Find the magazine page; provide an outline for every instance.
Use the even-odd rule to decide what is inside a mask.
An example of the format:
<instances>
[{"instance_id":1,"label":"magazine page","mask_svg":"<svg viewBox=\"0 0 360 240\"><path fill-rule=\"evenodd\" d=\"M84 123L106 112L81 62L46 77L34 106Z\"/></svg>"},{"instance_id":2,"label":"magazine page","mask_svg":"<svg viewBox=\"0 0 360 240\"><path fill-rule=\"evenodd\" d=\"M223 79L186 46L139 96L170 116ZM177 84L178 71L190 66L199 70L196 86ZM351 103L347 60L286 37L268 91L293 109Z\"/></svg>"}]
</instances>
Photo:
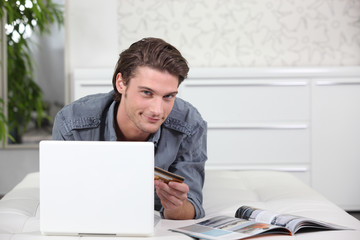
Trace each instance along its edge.
<instances>
[{"instance_id":1,"label":"magazine page","mask_svg":"<svg viewBox=\"0 0 360 240\"><path fill-rule=\"evenodd\" d=\"M257 235L268 234L285 234L292 235L288 229L263 223L256 222L243 219L230 217L226 216L218 216L200 222L189 226L181 227L183 228L172 229L172 231L180 232L197 238L210 239L226 240L235 239L241 239L246 238Z\"/></svg>"},{"instance_id":2,"label":"magazine page","mask_svg":"<svg viewBox=\"0 0 360 240\"><path fill-rule=\"evenodd\" d=\"M273 212L269 211L246 206L242 206L236 211L235 217L252 221L260 222L283 227L287 228L293 233L295 233L301 229L307 228L310 229L339 229L337 230L343 229L347 229L337 225L315 220L298 216L285 214L280 214Z\"/></svg>"}]
</instances>

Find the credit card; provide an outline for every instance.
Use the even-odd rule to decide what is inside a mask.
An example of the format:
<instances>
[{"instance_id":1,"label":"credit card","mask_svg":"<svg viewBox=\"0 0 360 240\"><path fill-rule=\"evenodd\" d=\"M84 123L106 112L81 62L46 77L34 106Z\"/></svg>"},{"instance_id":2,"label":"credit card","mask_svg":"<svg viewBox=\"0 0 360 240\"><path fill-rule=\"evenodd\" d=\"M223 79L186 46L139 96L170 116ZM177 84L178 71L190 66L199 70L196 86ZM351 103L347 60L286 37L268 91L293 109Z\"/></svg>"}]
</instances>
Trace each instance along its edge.
<instances>
[{"instance_id":1,"label":"credit card","mask_svg":"<svg viewBox=\"0 0 360 240\"><path fill-rule=\"evenodd\" d=\"M158 167L155 167L154 179L157 180L161 180L166 183L173 181L181 183L184 181L184 177L180 176L165 170Z\"/></svg>"}]
</instances>

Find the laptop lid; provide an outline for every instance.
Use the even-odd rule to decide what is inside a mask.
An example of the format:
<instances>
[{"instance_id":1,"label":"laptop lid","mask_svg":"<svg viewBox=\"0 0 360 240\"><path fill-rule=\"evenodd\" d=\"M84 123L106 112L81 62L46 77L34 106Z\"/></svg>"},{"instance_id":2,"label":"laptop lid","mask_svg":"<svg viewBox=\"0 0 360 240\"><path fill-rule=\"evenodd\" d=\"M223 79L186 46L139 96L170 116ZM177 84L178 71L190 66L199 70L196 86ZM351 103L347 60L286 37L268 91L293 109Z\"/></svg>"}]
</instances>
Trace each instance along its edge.
<instances>
[{"instance_id":1,"label":"laptop lid","mask_svg":"<svg viewBox=\"0 0 360 240\"><path fill-rule=\"evenodd\" d=\"M147 236L153 234L154 226L154 145L150 142L69 141L42 141L39 148L40 154L40 229L43 234L50 235L87 235L91 234L129 236Z\"/></svg>"}]
</instances>

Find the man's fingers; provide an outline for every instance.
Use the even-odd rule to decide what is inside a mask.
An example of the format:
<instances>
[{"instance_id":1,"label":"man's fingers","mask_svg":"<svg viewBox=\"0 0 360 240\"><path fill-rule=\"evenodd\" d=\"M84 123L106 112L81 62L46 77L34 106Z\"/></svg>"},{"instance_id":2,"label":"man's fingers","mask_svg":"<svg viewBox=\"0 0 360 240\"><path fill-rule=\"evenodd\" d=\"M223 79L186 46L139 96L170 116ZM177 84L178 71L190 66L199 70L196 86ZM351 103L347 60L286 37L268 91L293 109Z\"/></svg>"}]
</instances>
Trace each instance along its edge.
<instances>
[{"instance_id":1,"label":"man's fingers","mask_svg":"<svg viewBox=\"0 0 360 240\"><path fill-rule=\"evenodd\" d=\"M161 191L160 191L156 193L158 194L158 195L161 200L162 204L165 209L171 209L176 208L180 206L181 206L183 201L173 196Z\"/></svg>"},{"instance_id":2,"label":"man's fingers","mask_svg":"<svg viewBox=\"0 0 360 240\"><path fill-rule=\"evenodd\" d=\"M171 183L166 184L160 181L159 182L155 181L156 192L160 199L164 208L172 208L177 207L182 205L183 203L187 198L187 193L189 189L187 185L188 184L173 182L169 182Z\"/></svg>"}]
</instances>

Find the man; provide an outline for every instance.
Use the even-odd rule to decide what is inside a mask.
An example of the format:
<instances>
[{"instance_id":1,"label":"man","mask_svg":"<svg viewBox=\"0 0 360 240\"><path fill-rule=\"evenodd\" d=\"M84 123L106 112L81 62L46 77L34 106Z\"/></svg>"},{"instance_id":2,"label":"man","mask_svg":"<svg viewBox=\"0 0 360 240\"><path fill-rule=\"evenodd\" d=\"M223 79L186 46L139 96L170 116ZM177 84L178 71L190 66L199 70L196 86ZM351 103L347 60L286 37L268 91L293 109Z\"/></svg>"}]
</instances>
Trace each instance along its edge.
<instances>
[{"instance_id":1,"label":"man","mask_svg":"<svg viewBox=\"0 0 360 240\"><path fill-rule=\"evenodd\" d=\"M155 165L185 177L184 183L171 182L167 184L156 179L154 184L156 190L155 203L155 209L160 211L163 217L170 219L186 219L201 218L205 214L202 205L202 189L204 181L204 165L207 158L206 145L207 125L198 112L192 105L176 97L180 83L186 78L189 68L186 61L175 47L160 39L154 38L147 38L134 43L126 50L121 53L113 77L113 91L107 94L99 94L87 96L64 107L56 116L53 129L53 140L124 141L153 141L155 146Z\"/></svg>"}]
</instances>

